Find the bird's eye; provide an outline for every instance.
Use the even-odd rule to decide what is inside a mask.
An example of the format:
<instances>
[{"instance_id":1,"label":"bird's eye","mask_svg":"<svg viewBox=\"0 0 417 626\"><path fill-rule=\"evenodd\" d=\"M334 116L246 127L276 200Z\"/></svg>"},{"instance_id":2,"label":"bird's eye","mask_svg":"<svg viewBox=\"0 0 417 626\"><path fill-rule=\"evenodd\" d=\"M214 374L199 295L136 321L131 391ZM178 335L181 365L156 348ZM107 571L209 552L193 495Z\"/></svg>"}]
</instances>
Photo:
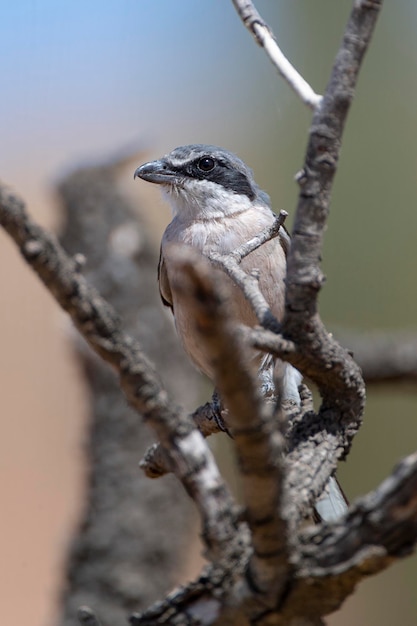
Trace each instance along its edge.
<instances>
[{"instance_id":1,"label":"bird's eye","mask_svg":"<svg viewBox=\"0 0 417 626\"><path fill-rule=\"evenodd\" d=\"M209 157L205 156L207 157L202 157L198 162L197 166L200 170L204 172L208 172L214 169L215 165L215 161L213 158Z\"/></svg>"}]
</instances>

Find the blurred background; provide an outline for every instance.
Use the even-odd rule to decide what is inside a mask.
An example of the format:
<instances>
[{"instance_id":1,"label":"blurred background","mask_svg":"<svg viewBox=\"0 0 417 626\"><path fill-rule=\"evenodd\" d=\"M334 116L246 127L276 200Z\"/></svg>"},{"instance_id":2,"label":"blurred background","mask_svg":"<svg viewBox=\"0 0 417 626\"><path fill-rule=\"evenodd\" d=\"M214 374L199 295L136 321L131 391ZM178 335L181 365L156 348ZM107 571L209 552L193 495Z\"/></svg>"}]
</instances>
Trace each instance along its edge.
<instances>
[{"instance_id":1,"label":"blurred background","mask_svg":"<svg viewBox=\"0 0 417 626\"><path fill-rule=\"evenodd\" d=\"M293 177L302 164L310 113L294 96L239 21L231 2L183 0L119 0L59 3L48 0L3 1L0 5L0 72L2 92L0 103L0 178L25 198L32 214L45 226L56 229L60 221L53 191L54 182L76 165L104 160L119 151L137 146L146 149L150 159L183 144L197 142L218 144L238 153L254 170L257 183L269 192L275 209L285 208L292 217L298 191ZM1 420L0 425L0 616L10 626L26 623L36 626L52 624L68 541L81 508L84 480L85 390L69 344L69 324L41 284L21 260L7 237L0 231ZM384 8L362 71L356 97L346 129L341 161L335 185L323 263L328 282L321 296L321 313L329 329L411 331L417 327L417 209L417 5L414 0L397 0ZM338 475L351 500L379 485L397 461L417 448L416 390L388 388L369 392L364 425ZM274 30L285 53L317 92L323 91L352 4L350 0L257 1L258 9ZM411 626L417 623L417 560L414 556L363 583L341 612L328 621L334 626L354 623ZM156 193L132 178L134 167L124 182L130 196L149 203L149 219L157 240L170 215Z\"/></svg>"}]
</instances>

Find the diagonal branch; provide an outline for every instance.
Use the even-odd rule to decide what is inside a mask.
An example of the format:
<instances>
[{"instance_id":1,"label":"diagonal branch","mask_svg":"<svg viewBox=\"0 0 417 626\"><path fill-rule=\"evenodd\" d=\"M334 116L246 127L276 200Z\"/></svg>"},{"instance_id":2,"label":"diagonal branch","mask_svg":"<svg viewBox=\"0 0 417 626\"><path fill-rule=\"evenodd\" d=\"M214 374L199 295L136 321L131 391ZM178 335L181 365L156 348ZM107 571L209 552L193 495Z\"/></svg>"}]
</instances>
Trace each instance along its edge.
<instances>
[{"instance_id":1,"label":"diagonal branch","mask_svg":"<svg viewBox=\"0 0 417 626\"><path fill-rule=\"evenodd\" d=\"M346 597L352 592L359 581L365 577L385 569L397 558L404 558L414 551L417 539L417 452L400 462L389 477L374 491L356 501L351 507L349 514L343 522L306 529L301 535L301 543L296 565L296 582L293 588L291 602L298 603L314 580L315 597L318 612L322 615L338 609Z\"/></svg>"},{"instance_id":2,"label":"diagonal branch","mask_svg":"<svg viewBox=\"0 0 417 626\"><path fill-rule=\"evenodd\" d=\"M282 209L272 225L259 233L251 239L240 246L230 254L221 254L212 252L209 257L212 265L220 269L229 276L234 283L240 288L251 305L254 312L261 325L270 330L279 333L280 329L280 324L273 314L266 300L259 287L258 276L254 273L249 275L241 268L240 264L243 259L258 248L265 243L278 236L290 239L282 227L288 214Z\"/></svg>"},{"instance_id":3,"label":"diagonal branch","mask_svg":"<svg viewBox=\"0 0 417 626\"><path fill-rule=\"evenodd\" d=\"M251 274L247 274L240 264L239 260L230 255L217 254L212 252L209 258L213 266L219 268L229 276L235 284L239 286L248 301L249 301L256 316L262 326L272 331L280 333L281 325L273 314L268 303L259 288L258 276Z\"/></svg>"},{"instance_id":4,"label":"diagonal branch","mask_svg":"<svg viewBox=\"0 0 417 626\"><path fill-rule=\"evenodd\" d=\"M287 82L293 90L309 108L314 109L320 105L321 100L321 96L315 93L311 87L288 60L280 49L270 28L261 17L251 0L232 0L237 12L244 24L253 35L257 43L263 48L273 64L281 75Z\"/></svg>"},{"instance_id":5,"label":"diagonal branch","mask_svg":"<svg viewBox=\"0 0 417 626\"><path fill-rule=\"evenodd\" d=\"M257 235L242 244L228 255L235 259L239 263L247 256L265 243L282 234L282 227L289 213L282 209L270 228L266 228Z\"/></svg>"},{"instance_id":6,"label":"diagonal branch","mask_svg":"<svg viewBox=\"0 0 417 626\"><path fill-rule=\"evenodd\" d=\"M277 593L279 584L283 584L289 568L286 523L282 516L282 457L285 445L283 437L279 431L277 421L273 419L273 407L263 402L258 389L258 382L252 373L251 356L244 348L225 306L222 294L222 283L214 283L211 264L188 247L179 247L175 251L176 276L181 276L181 280L175 287L188 307L190 323L194 325L215 374L215 384L228 411L227 425L233 436L242 483L246 510L246 517L252 536L254 555L251 561L250 570L253 585L260 591Z\"/></svg>"},{"instance_id":7,"label":"diagonal branch","mask_svg":"<svg viewBox=\"0 0 417 626\"><path fill-rule=\"evenodd\" d=\"M280 607L279 619L281 624L320 623L319 618L302 621L303 608L308 605L309 615L322 616L337 610L361 580L388 567L395 558L402 558L414 551L417 538L417 452L400 462L391 475L376 490L361 498L353 504L348 516L342 522L311 527L301 531L298 554L293 554L294 576L287 589L288 593ZM189 614L200 603L200 613L204 604L214 600L207 596L207 588L198 581L171 594L165 602L155 605L141 615L134 616L131 621L134 626L147 626L166 623L167 616ZM217 615L203 623L215 624ZM246 623L242 617L237 623ZM242 589L239 593L242 599Z\"/></svg>"},{"instance_id":8,"label":"diagonal branch","mask_svg":"<svg viewBox=\"0 0 417 626\"><path fill-rule=\"evenodd\" d=\"M205 438L217 433L225 431L220 426L222 418L218 401L217 403L214 399L197 408L190 416L197 428ZM158 478L172 471L172 465L167 453L160 443L155 443L149 447L140 463L140 467L148 478Z\"/></svg>"},{"instance_id":9,"label":"diagonal branch","mask_svg":"<svg viewBox=\"0 0 417 626\"><path fill-rule=\"evenodd\" d=\"M79 272L79 264L66 254L55 238L47 233L30 219L25 210L23 202L4 188L0 188L0 223L14 240L24 258L44 283L64 310L69 313L75 325L94 351L98 354L118 372L121 386L130 404L138 411L154 430L170 459L175 472L196 504L201 514L204 530L203 534L210 557L214 560L222 558L233 543L237 532L236 512L234 502L218 470L212 455L203 438L192 422L169 398L152 366L141 350L139 343L124 333L119 319L110 305L90 286Z\"/></svg>"}]
</instances>

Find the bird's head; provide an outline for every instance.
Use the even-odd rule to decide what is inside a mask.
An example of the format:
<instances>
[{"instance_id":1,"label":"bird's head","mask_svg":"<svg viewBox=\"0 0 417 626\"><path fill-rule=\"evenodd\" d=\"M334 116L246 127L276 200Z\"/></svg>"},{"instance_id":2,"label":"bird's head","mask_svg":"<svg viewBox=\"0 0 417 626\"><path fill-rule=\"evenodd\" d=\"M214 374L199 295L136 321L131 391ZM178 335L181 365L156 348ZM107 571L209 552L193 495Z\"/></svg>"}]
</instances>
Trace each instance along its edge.
<instances>
[{"instance_id":1,"label":"bird's head","mask_svg":"<svg viewBox=\"0 0 417 626\"><path fill-rule=\"evenodd\" d=\"M215 146L200 144L193 144L179 147L160 159L143 164L135 171L134 178L139 177L147 181L161 185L173 210L174 215L186 219L213 219L228 215L233 215L257 204L270 206L269 197L255 183L252 172L243 161L231 152Z\"/></svg>"}]
</instances>

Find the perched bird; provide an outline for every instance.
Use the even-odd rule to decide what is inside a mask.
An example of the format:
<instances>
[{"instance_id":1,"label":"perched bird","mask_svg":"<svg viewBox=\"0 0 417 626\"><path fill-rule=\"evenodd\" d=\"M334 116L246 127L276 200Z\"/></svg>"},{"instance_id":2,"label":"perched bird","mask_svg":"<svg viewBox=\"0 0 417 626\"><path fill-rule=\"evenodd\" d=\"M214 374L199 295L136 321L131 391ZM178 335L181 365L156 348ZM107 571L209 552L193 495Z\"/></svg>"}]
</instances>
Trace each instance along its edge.
<instances>
[{"instance_id":1,"label":"perched bird","mask_svg":"<svg viewBox=\"0 0 417 626\"><path fill-rule=\"evenodd\" d=\"M161 159L143 164L135 172L134 176L159 185L171 207L173 217L162 238L158 275L162 301L172 309L177 330L186 351L197 367L212 379L213 373L200 342L190 323L188 312L174 286L179 283L170 256L170 245L181 244L193 247L207 257L213 252L224 254L229 253L274 223L276 216L271 210L269 196L259 188L249 167L234 154L216 146L200 144L193 144L176 148ZM281 319L284 311L286 263L286 255L290 242L288 232L282 226L277 237L267 242L242 260L241 267L248 272L259 270L259 287L276 318ZM251 326L255 325L257 321L250 305L238 287L231 283L229 298L233 314L238 322ZM283 398L300 403L298 388L301 381L301 374L290 365L280 362ZM332 478L326 488L330 492L330 511L321 511L318 502L316 508L323 519L335 519L346 511L346 502Z\"/></svg>"}]
</instances>

